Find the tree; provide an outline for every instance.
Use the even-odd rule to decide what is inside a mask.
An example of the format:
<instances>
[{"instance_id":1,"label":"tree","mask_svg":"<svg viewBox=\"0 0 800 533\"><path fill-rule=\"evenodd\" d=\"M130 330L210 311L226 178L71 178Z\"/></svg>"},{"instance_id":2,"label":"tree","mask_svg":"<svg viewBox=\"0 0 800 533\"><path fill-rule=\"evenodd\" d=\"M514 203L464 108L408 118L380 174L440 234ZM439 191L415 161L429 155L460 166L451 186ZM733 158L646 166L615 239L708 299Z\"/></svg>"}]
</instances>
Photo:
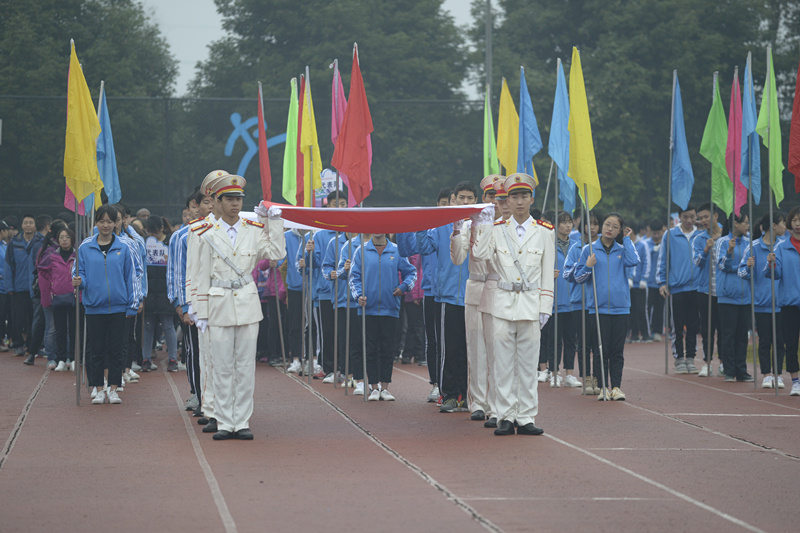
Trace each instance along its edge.
<instances>
[{"instance_id":1,"label":"tree","mask_svg":"<svg viewBox=\"0 0 800 533\"><path fill-rule=\"evenodd\" d=\"M66 91L71 39L75 40L78 55L95 102L99 95L100 81L105 79L124 201L143 197L138 192L151 190L163 176L163 102L121 101L113 99L117 95L140 97L166 97L171 95L177 71L176 63L158 29L145 15L141 4L132 0L0 0L0 95L48 95L51 99L0 99L0 116L4 119L3 144L0 148L0 176L4 197L41 203L63 201L64 188L63 167L64 139L66 127Z\"/></svg>"},{"instance_id":2,"label":"tree","mask_svg":"<svg viewBox=\"0 0 800 533\"><path fill-rule=\"evenodd\" d=\"M290 79L299 76L308 64L324 167L328 166L334 149L329 140L331 72L328 67L337 57L346 91L349 85L353 41L359 43L360 61L375 128L372 138L374 153L372 170L375 189L368 201L370 205L396 205L434 202L438 189L464 179L481 179L481 138L480 115L462 104L428 104L411 102L422 99L454 100L464 98L459 89L468 67L462 38L451 18L441 10L442 0L343 0L339 2L275 0L216 0L229 36L213 44L209 59L201 64L191 90L194 96L227 96L256 97L256 81L262 81L264 98L278 101L267 101L269 130L285 131ZM274 197L280 201L283 150L270 151ZM256 114L254 103L244 105L243 119ZM203 136L220 139L225 132L208 132ZM214 167L210 160L205 168Z\"/></svg>"},{"instance_id":3,"label":"tree","mask_svg":"<svg viewBox=\"0 0 800 533\"><path fill-rule=\"evenodd\" d=\"M526 79L546 145L556 81L556 60L561 57L568 77L572 45L580 48L603 198L598 207L604 211L619 209L640 219L664 215L668 178L670 114L673 68L679 71L687 134L696 179L693 200L701 204L709 199L710 164L697 153L711 102L713 72L718 71L723 100L727 109L734 66L739 65L741 79L748 50L753 52L754 84L761 87L767 70L764 62L766 42L796 42L797 26L789 24L797 15L798 2L774 1L785 8L777 23L787 31L763 31L767 21L777 13L758 1L719 2L690 0L583 0L499 0L499 19L494 29L493 94L497 101L501 75L507 75L512 93L519 83L519 65L526 66ZM474 74L483 76L484 31L483 18L484 1L472 3L476 21L470 33L477 50L473 56ZM545 149L535 160L540 170L550 165ZM790 109L794 83L787 99L782 104ZM788 139L788 121L784 137ZM776 70L780 69L776 56Z\"/></svg>"}]
</instances>

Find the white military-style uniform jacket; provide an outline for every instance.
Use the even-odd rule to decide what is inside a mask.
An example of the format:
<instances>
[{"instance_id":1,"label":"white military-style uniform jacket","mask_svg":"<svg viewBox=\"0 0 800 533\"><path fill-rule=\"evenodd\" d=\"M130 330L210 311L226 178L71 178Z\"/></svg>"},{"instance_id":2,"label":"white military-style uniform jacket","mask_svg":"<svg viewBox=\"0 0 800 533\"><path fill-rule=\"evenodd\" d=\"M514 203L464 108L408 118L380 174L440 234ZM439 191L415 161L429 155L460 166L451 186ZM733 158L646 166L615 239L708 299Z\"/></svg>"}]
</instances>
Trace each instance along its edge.
<instances>
[{"instance_id":1,"label":"white military-style uniform jacket","mask_svg":"<svg viewBox=\"0 0 800 533\"><path fill-rule=\"evenodd\" d=\"M488 261L477 260L470 252L471 247L478 230L477 225L473 225L471 219L464 222L459 234L451 237L450 253L452 262L457 265L461 265L468 256L469 260L468 267L470 275L466 283L465 296L465 304L478 306L480 304L485 281L486 283L489 272L488 265ZM496 273L491 279L497 280Z\"/></svg>"},{"instance_id":2,"label":"white military-style uniform jacket","mask_svg":"<svg viewBox=\"0 0 800 533\"><path fill-rule=\"evenodd\" d=\"M197 287L196 299L193 303L198 319L207 319L210 327L242 326L259 322L263 318L257 287L251 275L259 260L268 258L278 260L286 256L283 221L262 218L260 223L240 217L237 226L238 234L234 245L218 221L196 232L198 248L197 267L192 283ZM224 260L223 253L240 270L242 276ZM219 252L210 245L208 239L214 244Z\"/></svg>"},{"instance_id":3,"label":"white military-style uniform jacket","mask_svg":"<svg viewBox=\"0 0 800 533\"><path fill-rule=\"evenodd\" d=\"M494 317L510 321L529 320L538 322L540 313L552 314L553 304L555 249L555 233L551 224L529 218L527 222L528 227L521 241L516 232L516 220L512 217L505 221L496 222L492 225L486 223L478 225L472 248L472 256L478 261L492 260L500 279L497 283L497 290L493 293L494 300L491 311ZM514 262L517 258L527 278L530 290L522 290L522 278ZM504 227L508 236L507 240L504 234Z\"/></svg>"}]
</instances>

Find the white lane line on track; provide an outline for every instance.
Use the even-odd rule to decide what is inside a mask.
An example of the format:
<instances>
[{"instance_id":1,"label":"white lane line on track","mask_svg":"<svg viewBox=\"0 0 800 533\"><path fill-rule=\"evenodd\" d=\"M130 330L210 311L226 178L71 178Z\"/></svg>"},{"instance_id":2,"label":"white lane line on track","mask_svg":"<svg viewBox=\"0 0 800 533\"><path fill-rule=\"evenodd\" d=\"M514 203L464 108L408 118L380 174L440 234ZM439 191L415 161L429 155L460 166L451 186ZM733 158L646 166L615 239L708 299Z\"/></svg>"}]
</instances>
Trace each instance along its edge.
<instances>
[{"instance_id":1,"label":"white lane line on track","mask_svg":"<svg viewBox=\"0 0 800 533\"><path fill-rule=\"evenodd\" d=\"M399 368L395 367L394 370L395 371L401 372L408 375L416 378L426 382L427 384L429 381L429 379L407 371L403 370Z\"/></svg>"},{"instance_id":2,"label":"white lane line on track","mask_svg":"<svg viewBox=\"0 0 800 533\"><path fill-rule=\"evenodd\" d=\"M738 451L757 452L761 453L766 450L758 450L739 448L640 448L618 447L612 447L610 448L586 448L591 451L672 451L687 452L691 451L696 452L717 452Z\"/></svg>"},{"instance_id":3,"label":"white lane line on track","mask_svg":"<svg viewBox=\"0 0 800 533\"><path fill-rule=\"evenodd\" d=\"M691 422L650 409L628 402L624 402L626 406L644 411L691 427L697 429L738 442L743 443L756 448L774 453L793 460L800 460L800 457L796 456L768 446L749 441L743 438L723 433L706 427L696 423Z\"/></svg>"},{"instance_id":4,"label":"white lane line on track","mask_svg":"<svg viewBox=\"0 0 800 533\"><path fill-rule=\"evenodd\" d=\"M738 414L716 413L664 413L670 416L700 416L723 417L782 417L793 418L800 417L800 415L788 414Z\"/></svg>"},{"instance_id":5,"label":"white lane line on track","mask_svg":"<svg viewBox=\"0 0 800 533\"><path fill-rule=\"evenodd\" d=\"M538 497L464 497L463 500L476 501L676 501L676 498L650 498L628 497L560 497L556 498Z\"/></svg>"},{"instance_id":6,"label":"white lane line on track","mask_svg":"<svg viewBox=\"0 0 800 533\"><path fill-rule=\"evenodd\" d=\"M548 434L543 435L552 440L597 460L609 466L632 476L639 480L651 485L687 502L711 513L719 517L743 528L756 533L765 533L764 531L724 512L710 506L654 480L642 475L582 448Z\"/></svg>"},{"instance_id":7,"label":"white lane line on track","mask_svg":"<svg viewBox=\"0 0 800 533\"><path fill-rule=\"evenodd\" d=\"M179 408L188 434L201 469L203 472L224 527L226 533L237 533L237 528L217 481L206 458L195 433L191 420L184 409L179 392L169 373L165 371L163 371L169 383L174 397Z\"/></svg>"},{"instance_id":8,"label":"white lane line on track","mask_svg":"<svg viewBox=\"0 0 800 533\"><path fill-rule=\"evenodd\" d=\"M505 533L500 528L482 515L446 487L416 465L376 437L343 410L326 398L305 382L293 375L288 375L294 380L309 391L341 416L372 442L392 457L402 463L457 506L485 529L493 533Z\"/></svg>"},{"instance_id":9,"label":"white lane line on track","mask_svg":"<svg viewBox=\"0 0 800 533\"><path fill-rule=\"evenodd\" d=\"M43 375L27 401L15 425L0 454L0 470L7 459L21 431L28 414L29 413L36 398L43 387L51 371L46 369Z\"/></svg>"},{"instance_id":10,"label":"white lane line on track","mask_svg":"<svg viewBox=\"0 0 800 533\"><path fill-rule=\"evenodd\" d=\"M680 379L672 376L626 366L625 371L629 370L659 377L662 377L688 384L705 388L718 392L746 399L780 407L796 411L800 411L800 408L793 407L777 403L750 397L751 396L757 393L739 393L725 390L714 387L686 379Z\"/></svg>"}]
</instances>

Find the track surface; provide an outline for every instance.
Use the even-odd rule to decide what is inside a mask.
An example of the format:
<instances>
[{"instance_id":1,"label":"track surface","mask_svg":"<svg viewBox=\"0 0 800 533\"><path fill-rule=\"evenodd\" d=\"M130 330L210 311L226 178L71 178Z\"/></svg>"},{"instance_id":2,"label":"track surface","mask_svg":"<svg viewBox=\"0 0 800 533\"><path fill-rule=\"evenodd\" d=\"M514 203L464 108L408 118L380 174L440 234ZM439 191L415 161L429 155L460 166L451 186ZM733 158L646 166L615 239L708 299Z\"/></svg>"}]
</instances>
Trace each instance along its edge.
<instances>
[{"instance_id":1,"label":"track surface","mask_svg":"<svg viewBox=\"0 0 800 533\"><path fill-rule=\"evenodd\" d=\"M736 531L795 532L800 522L800 400L782 389L780 398L745 383L724 384L721 378L664 375L663 344L627 345L623 385L628 401L604 403L580 394L580 389L539 388L540 414L536 421L546 435L496 437L466 413L442 414L424 399L429 391L425 367L396 365L391 389L396 402L366 402L315 380L310 386L269 366L257 367L253 442L215 442L181 410L189 389L185 373L151 372L121 394L123 405L92 405L85 391L80 408L75 405L74 375L46 371L40 358L32 368L7 353L0 355L0 444L0 528L3 532L100 531L273 532L339 530L470 532L577 531Z\"/></svg>"}]
</instances>

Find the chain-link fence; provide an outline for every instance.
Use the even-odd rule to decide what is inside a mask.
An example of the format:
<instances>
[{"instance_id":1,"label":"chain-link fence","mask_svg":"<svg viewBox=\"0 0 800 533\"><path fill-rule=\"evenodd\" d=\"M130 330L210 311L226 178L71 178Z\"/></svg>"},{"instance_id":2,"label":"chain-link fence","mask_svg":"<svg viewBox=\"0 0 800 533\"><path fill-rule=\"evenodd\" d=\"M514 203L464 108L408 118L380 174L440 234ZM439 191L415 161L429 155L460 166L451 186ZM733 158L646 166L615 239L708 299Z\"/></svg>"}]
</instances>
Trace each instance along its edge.
<instances>
[{"instance_id":1,"label":"chain-link fence","mask_svg":"<svg viewBox=\"0 0 800 533\"><path fill-rule=\"evenodd\" d=\"M186 198L209 171L220 168L247 177L246 209L260 200L262 194L258 166L256 99L230 98L146 98L108 96L108 103L123 201L135 210L142 207L177 220ZM477 182L483 177L482 150L482 101L399 100L370 102L375 131L373 135L373 192L368 205L413 205L434 203L439 189L465 179ZM0 149L0 215L62 211L64 194L63 161L66 120L66 97L0 95L0 118L3 122ZM264 101L274 201L283 201L281 194L288 100L273 99ZM328 168L334 149L330 138L331 104L322 97L314 103L323 168Z\"/></svg>"}]
</instances>

